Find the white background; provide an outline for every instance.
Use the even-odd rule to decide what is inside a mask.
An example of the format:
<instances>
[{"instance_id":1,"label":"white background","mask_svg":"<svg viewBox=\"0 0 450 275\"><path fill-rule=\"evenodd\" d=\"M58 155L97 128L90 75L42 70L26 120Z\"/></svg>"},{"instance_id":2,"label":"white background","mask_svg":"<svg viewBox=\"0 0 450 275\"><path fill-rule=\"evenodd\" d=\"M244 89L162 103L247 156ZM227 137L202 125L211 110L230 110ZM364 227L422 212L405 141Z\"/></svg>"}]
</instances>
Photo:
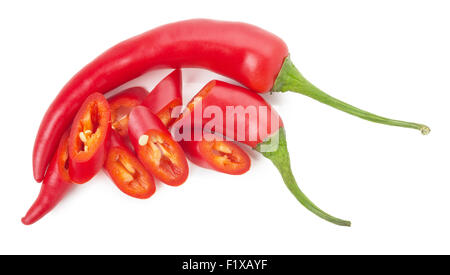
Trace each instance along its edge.
<instances>
[{"instance_id":1,"label":"white background","mask_svg":"<svg viewBox=\"0 0 450 275\"><path fill-rule=\"evenodd\" d=\"M0 253L134 253L157 254L195 253L243 254L370 253L449 253L450 137L450 35L450 4L445 1L198 1L172 1L0 1L0 70L2 102L1 114ZM375 124L358 119L296 94L277 94L264 97L275 105L285 122L293 169L303 191L323 209L339 217L353 220L352 228L342 228L323 221L304 209L287 190L276 170L269 161L251 152L253 169L245 175L234 177L192 166L189 180L178 189L159 185L157 193L147 201L137 200L122 194L102 172L91 182L77 188L51 213L35 225L27 227L19 222L39 192L40 186L32 178L31 158L34 139L44 112L63 85L83 66L115 43L165 23L196 17L242 21L257 25L278 35L288 44L294 63L310 81L331 94L352 104L381 115L428 124L433 129L429 136L422 136L418 131ZM209 80L218 76L198 70L184 70L184 92L186 101ZM150 89L170 71L160 70L133 81Z\"/></svg>"}]
</instances>

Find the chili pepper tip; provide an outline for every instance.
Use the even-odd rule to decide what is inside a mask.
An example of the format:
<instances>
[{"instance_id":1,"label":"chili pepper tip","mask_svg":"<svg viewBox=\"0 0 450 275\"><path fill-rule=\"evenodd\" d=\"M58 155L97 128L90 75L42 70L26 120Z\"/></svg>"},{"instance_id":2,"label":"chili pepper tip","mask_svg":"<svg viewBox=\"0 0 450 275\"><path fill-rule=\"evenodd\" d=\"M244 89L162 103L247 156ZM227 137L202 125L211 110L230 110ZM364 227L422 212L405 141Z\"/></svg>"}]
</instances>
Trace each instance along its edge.
<instances>
[{"instance_id":1,"label":"chili pepper tip","mask_svg":"<svg viewBox=\"0 0 450 275\"><path fill-rule=\"evenodd\" d=\"M21 222L25 225L30 225L31 224L29 220L25 217L24 216L21 220Z\"/></svg>"}]
</instances>

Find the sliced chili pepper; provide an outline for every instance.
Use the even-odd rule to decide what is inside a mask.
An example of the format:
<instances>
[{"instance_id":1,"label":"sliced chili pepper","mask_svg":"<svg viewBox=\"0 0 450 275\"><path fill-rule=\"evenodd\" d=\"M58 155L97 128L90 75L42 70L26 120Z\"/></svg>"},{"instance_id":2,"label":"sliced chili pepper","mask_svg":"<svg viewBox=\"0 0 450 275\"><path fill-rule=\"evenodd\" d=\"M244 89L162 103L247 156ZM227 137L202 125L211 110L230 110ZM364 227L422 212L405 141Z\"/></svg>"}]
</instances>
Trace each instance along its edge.
<instances>
[{"instance_id":1,"label":"sliced chili pepper","mask_svg":"<svg viewBox=\"0 0 450 275\"><path fill-rule=\"evenodd\" d=\"M111 134L111 142L104 168L115 184L122 192L133 197L141 199L146 199L153 195L156 189L153 177L144 167L133 153L127 147L121 139L120 135L113 131Z\"/></svg>"},{"instance_id":2,"label":"sliced chili pepper","mask_svg":"<svg viewBox=\"0 0 450 275\"><path fill-rule=\"evenodd\" d=\"M164 125L170 127L177 117L179 116L181 108L175 108L182 106L182 74L180 69L176 69L171 73L158 84L142 102L141 105L147 107L155 114L160 118Z\"/></svg>"},{"instance_id":3,"label":"sliced chili pepper","mask_svg":"<svg viewBox=\"0 0 450 275\"><path fill-rule=\"evenodd\" d=\"M159 180L169 185L176 186L181 185L187 178L189 169L185 155L179 144L173 140L171 135L165 126L157 116L152 113L149 109L143 106L139 106L132 109L130 114L128 127L130 140L134 147L138 157L142 164Z\"/></svg>"},{"instance_id":4,"label":"sliced chili pepper","mask_svg":"<svg viewBox=\"0 0 450 275\"><path fill-rule=\"evenodd\" d=\"M259 95L245 88L241 87L217 80L213 80L206 84L196 96L188 103L185 112L172 127L176 128L186 124L186 122L180 122L187 119L192 122L193 129L202 128L216 117L209 116L199 120L194 117L195 112L201 112L204 117L204 112L211 108L219 110L221 114L227 115L232 117L233 123L227 123L227 118L223 117L220 129L207 129L208 131L212 130L245 144L254 147L279 130L280 127L283 127L283 123L277 112Z\"/></svg>"},{"instance_id":5,"label":"sliced chili pepper","mask_svg":"<svg viewBox=\"0 0 450 275\"><path fill-rule=\"evenodd\" d=\"M305 195L298 186L291 170L290 159L287 147L285 132L281 119L276 112L262 97L247 89L220 81L211 81L193 98L179 120L173 125L175 134L179 133L180 129L190 123L192 127L205 127L214 118L203 114L208 107L218 108L226 117L230 111L230 107L256 108L258 110L266 110L263 112L257 112L252 116L247 117L245 113L238 116L233 113L234 119L233 123L227 123L225 118L223 121L223 127L216 128L215 131L250 146L267 158L277 167L287 187L300 203L316 215L332 223L343 226L350 226L350 222L333 217L319 208L311 201ZM192 119L196 112L201 112L202 119L199 121ZM241 135L241 139L237 139L240 128L245 130L245 135Z\"/></svg>"},{"instance_id":6,"label":"sliced chili pepper","mask_svg":"<svg viewBox=\"0 0 450 275\"><path fill-rule=\"evenodd\" d=\"M53 209L73 186L70 179L68 169L68 137L69 131L66 131L61 140L58 148L51 162L42 184L40 192L37 199L22 219L22 223L26 225L30 225L38 221Z\"/></svg>"},{"instance_id":7,"label":"sliced chili pepper","mask_svg":"<svg viewBox=\"0 0 450 275\"><path fill-rule=\"evenodd\" d=\"M145 97L149 94L145 88L141 87L133 87L120 92L112 97L108 99L111 111L111 127L123 137L127 136L128 130L128 115L132 108L140 104Z\"/></svg>"},{"instance_id":8,"label":"sliced chili pepper","mask_svg":"<svg viewBox=\"0 0 450 275\"><path fill-rule=\"evenodd\" d=\"M430 130L426 125L395 120L378 116L354 107L328 95L307 81L291 62L286 44L278 37L260 28L245 23L195 19L168 24L127 40L109 49L86 66L73 77L60 92L47 111L42 121L35 142L33 153L33 171L35 179L40 182L44 176L46 168L63 132L69 125L84 99L95 91L105 93L121 85L155 67L201 67L229 77L236 80L256 92L280 92L291 91L305 95L345 112L374 122L422 130L422 134L428 134Z\"/></svg>"},{"instance_id":9,"label":"sliced chili pepper","mask_svg":"<svg viewBox=\"0 0 450 275\"><path fill-rule=\"evenodd\" d=\"M86 99L76 116L72 125L69 140L69 173L71 180L75 183L81 184L90 180L103 166L106 157L108 141L110 130L110 119L111 117L109 104L104 96L99 93L94 93Z\"/></svg>"},{"instance_id":10,"label":"sliced chili pepper","mask_svg":"<svg viewBox=\"0 0 450 275\"><path fill-rule=\"evenodd\" d=\"M200 140L190 139L192 140L182 140L179 142L189 160L200 167L206 168L233 175L240 175L245 173L250 169L251 161L247 153L237 145L230 141L224 140L213 134L205 132Z\"/></svg>"}]
</instances>

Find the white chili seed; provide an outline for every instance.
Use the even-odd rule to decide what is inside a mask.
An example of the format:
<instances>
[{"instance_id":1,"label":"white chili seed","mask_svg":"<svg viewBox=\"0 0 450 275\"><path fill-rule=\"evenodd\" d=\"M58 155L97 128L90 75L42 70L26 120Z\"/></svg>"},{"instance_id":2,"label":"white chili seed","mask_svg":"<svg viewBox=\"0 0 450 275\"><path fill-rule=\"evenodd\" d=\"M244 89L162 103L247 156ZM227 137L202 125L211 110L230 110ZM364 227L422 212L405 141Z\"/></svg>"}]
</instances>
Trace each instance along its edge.
<instances>
[{"instance_id":1,"label":"white chili seed","mask_svg":"<svg viewBox=\"0 0 450 275\"><path fill-rule=\"evenodd\" d=\"M80 132L79 135L80 140L84 143L88 142L87 141L87 139L84 133L82 132Z\"/></svg>"},{"instance_id":2,"label":"white chili seed","mask_svg":"<svg viewBox=\"0 0 450 275\"><path fill-rule=\"evenodd\" d=\"M147 135L141 135L139 138L138 142L140 146L144 146L147 145L149 138L149 136Z\"/></svg>"}]
</instances>

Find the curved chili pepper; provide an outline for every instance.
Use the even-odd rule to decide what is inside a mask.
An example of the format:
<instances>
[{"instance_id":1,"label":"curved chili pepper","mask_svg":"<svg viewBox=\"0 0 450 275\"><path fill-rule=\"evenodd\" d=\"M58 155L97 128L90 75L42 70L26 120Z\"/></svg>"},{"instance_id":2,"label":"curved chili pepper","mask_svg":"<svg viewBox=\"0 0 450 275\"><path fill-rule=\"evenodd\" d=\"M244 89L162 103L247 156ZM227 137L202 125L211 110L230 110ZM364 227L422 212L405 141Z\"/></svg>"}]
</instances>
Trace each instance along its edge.
<instances>
[{"instance_id":1,"label":"curved chili pepper","mask_svg":"<svg viewBox=\"0 0 450 275\"><path fill-rule=\"evenodd\" d=\"M156 115L160 118L164 125L168 126L169 128L179 115L182 108L176 108L182 106L182 74L180 69L176 69L166 77L160 82L158 84L142 102L141 105L142 105L148 108Z\"/></svg>"},{"instance_id":2,"label":"curved chili pepper","mask_svg":"<svg viewBox=\"0 0 450 275\"><path fill-rule=\"evenodd\" d=\"M332 216L322 210L311 201L305 195L298 186L291 170L289 153L288 153L284 128L281 119L274 109L259 95L247 89L220 81L211 81L192 99L187 108L178 121L174 125L175 138L180 139L183 137L178 135L183 127L204 128L216 118L205 114L210 106L219 111L227 117L232 117L234 121L223 119L223 124L216 123L213 130L235 140L248 145L272 161L279 171L287 187L300 203L316 215L332 223L343 226L350 226L350 222ZM240 113L232 111L239 108L247 112ZM197 113L201 113L200 120L195 118ZM240 129L246 133L239 135ZM256 108L256 112L251 111Z\"/></svg>"},{"instance_id":3,"label":"curved chili pepper","mask_svg":"<svg viewBox=\"0 0 450 275\"><path fill-rule=\"evenodd\" d=\"M169 185L176 186L180 185L186 181L189 169L185 155L180 145L172 139L171 135L165 126L158 117L151 112L147 107L141 106L137 106L130 111L128 127L129 136L139 159L144 166L148 170L159 180Z\"/></svg>"},{"instance_id":4,"label":"curved chili pepper","mask_svg":"<svg viewBox=\"0 0 450 275\"><path fill-rule=\"evenodd\" d=\"M37 199L22 219L22 223L26 225L31 225L39 220L53 209L61 200L70 189L74 186L71 182L68 170L68 135L69 131L66 131L61 140L57 150L51 162L42 184L40 192Z\"/></svg>"},{"instance_id":5,"label":"curved chili pepper","mask_svg":"<svg viewBox=\"0 0 450 275\"><path fill-rule=\"evenodd\" d=\"M201 167L218 171L224 173L234 175L240 175L245 173L250 169L251 161L247 153L237 145L230 141L220 139L218 136L210 133L204 133L200 140L190 139L192 140L181 140L179 143L183 149L188 159L195 164Z\"/></svg>"},{"instance_id":6,"label":"curved chili pepper","mask_svg":"<svg viewBox=\"0 0 450 275\"><path fill-rule=\"evenodd\" d=\"M424 135L431 131L425 125L394 120L378 116L359 109L329 96L308 82L299 72L291 62L286 44L278 37L258 27L243 23L196 19L167 24L127 40L109 49L79 71L63 88L48 109L41 123L35 142L33 154L33 172L36 180L41 182L49 161L63 132L69 125L84 99L94 92L106 93L153 68L160 67L178 68L183 67L201 67L232 78L254 91L260 92L277 91L281 92L292 91L306 95L333 107L364 119L385 124L420 129Z\"/></svg>"},{"instance_id":7,"label":"curved chili pepper","mask_svg":"<svg viewBox=\"0 0 450 275\"><path fill-rule=\"evenodd\" d=\"M69 138L69 173L71 180L75 183L81 184L90 180L103 166L106 157L110 128L110 119L111 117L109 105L105 97L99 93L94 93L87 98L78 112L73 122Z\"/></svg>"},{"instance_id":8,"label":"curved chili pepper","mask_svg":"<svg viewBox=\"0 0 450 275\"><path fill-rule=\"evenodd\" d=\"M149 94L145 88L141 87L132 87L120 92L112 97L108 99L109 104L111 111L111 128L115 130L119 134L123 137L127 136L128 130L128 115L132 108L140 104L145 97Z\"/></svg>"},{"instance_id":9,"label":"curved chili pepper","mask_svg":"<svg viewBox=\"0 0 450 275\"><path fill-rule=\"evenodd\" d=\"M136 198L143 199L148 198L154 194L156 189L153 177L144 167L139 161L132 151L131 152L123 142L120 135L117 132L113 131L110 138L111 142L107 157L104 165L104 169L119 189L126 194Z\"/></svg>"}]
</instances>

